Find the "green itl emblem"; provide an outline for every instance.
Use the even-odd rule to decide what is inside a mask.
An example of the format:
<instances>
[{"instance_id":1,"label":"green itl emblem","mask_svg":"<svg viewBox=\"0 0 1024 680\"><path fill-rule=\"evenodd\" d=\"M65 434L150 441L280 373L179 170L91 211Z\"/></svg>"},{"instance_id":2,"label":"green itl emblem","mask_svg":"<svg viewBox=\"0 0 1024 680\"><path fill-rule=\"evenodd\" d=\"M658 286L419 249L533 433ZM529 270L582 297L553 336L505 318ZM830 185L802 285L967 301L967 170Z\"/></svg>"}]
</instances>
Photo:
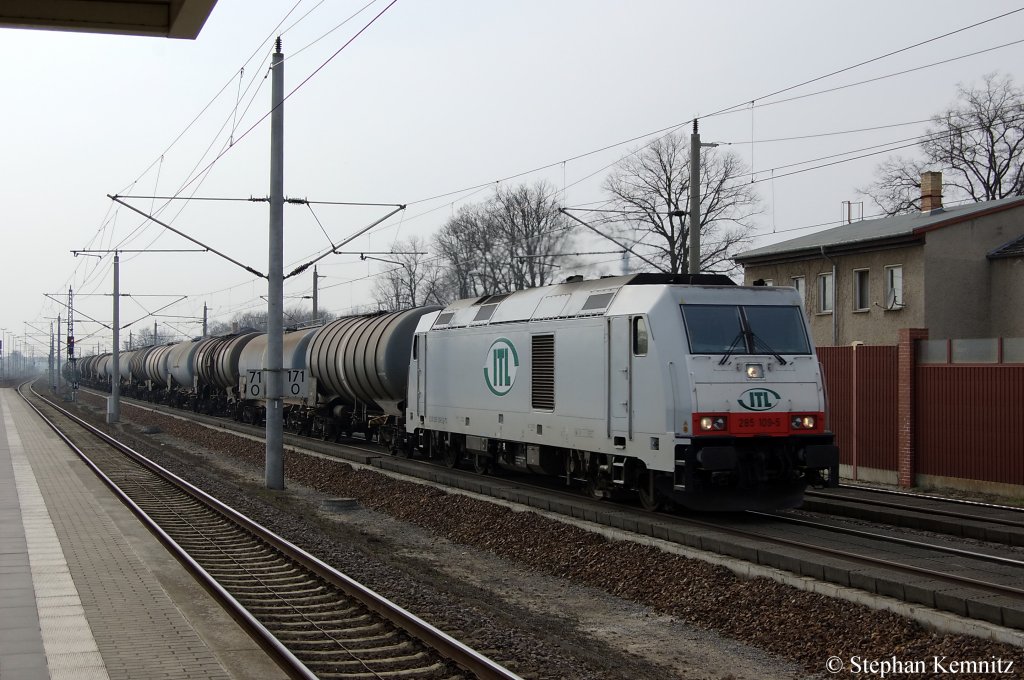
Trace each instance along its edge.
<instances>
[{"instance_id":1,"label":"green itl emblem","mask_svg":"<svg viewBox=\"0 0 1024 680\"><path fill-rule=\"evenodd\" d=\"M492 343L486 355L483 370L485 382L489 390L497 396L503 396L511 390L515 380L519 363L518 355L512 342L504 338L500 338Z\"/></svg>"},{"instance_id":2,"label":"green itl emblem","mask_svg":"<svg viewBox=\"0 0 1024 680\"><path fill-rule=\"evenodd\" d=\"M765 411L774 408L782 397L775 391L765 388L757 388L745 391L738 400L739 405L746 410L755 411Z\"/></svg>"}]
</instances>

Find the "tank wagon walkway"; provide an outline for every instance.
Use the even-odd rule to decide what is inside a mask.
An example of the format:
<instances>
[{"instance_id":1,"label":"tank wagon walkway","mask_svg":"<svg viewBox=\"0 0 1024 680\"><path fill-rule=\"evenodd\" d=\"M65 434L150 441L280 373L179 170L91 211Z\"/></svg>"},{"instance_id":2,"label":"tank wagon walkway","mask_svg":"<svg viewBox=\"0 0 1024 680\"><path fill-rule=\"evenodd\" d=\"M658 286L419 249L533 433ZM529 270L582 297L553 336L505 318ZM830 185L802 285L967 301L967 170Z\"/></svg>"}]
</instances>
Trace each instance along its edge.
<instances>
[{"instance_id":1,"label":"tank wagon walkway","mask_svg":"<svg viewBox=\"0 0 1024 680\"><path fill-rule=\"evenodd\" d=\"M280 678L281 672L72 452L11 389L0 389L0 676L1 680L161 678Z\"/></svg>"}]
</instances>

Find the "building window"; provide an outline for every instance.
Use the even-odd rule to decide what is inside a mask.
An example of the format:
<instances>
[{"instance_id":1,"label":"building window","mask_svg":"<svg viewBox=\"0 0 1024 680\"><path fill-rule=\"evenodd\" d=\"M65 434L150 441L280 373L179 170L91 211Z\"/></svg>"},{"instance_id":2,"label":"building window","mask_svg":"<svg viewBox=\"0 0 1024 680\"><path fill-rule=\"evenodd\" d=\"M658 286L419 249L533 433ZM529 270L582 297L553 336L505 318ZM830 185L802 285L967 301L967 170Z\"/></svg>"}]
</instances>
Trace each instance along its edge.
<instances>
[{"instance_id":1,"label":"building window","mask_svg":"<svg viewBox=\"0 0 1024 680\"><path fill-rule=\"evenodd\" d=\"M833 285L833 278L830 272L825 274L820 274L818 278L818 309L820 313L831 313L833 309L834 292Z\"/></svg>"},{"instance_id":2,"label":"building window","mask_svg":"<svg viewBox=\"0 0 1024 680\"><path fill-rule=\"evenodd\" d=\"M904 306L903 285L903 269L901 265L885 267L886 277L886 308L890 310L900 309Z\"/></svg>"},{"instance_id":3,"label":"building window","mask_svg":"<svg viewBox=\"0 0 1024 680\"><path fill-rule=\"evenodd\" d=\"M798 293L800 297L801 301L805 301L805 278L801 276L801 277L791 277L792 286Z\"/></svg>"},{"instance_id":4,"label":"building window","mask_svg":"<svg viewBox=\"0 0 1024 680\"><path fill-rule=\"evenodd\" d=\"M854 270L854 311L866 311L870 309L869 286L869 270Z\"/></svg>"}]
</instances>

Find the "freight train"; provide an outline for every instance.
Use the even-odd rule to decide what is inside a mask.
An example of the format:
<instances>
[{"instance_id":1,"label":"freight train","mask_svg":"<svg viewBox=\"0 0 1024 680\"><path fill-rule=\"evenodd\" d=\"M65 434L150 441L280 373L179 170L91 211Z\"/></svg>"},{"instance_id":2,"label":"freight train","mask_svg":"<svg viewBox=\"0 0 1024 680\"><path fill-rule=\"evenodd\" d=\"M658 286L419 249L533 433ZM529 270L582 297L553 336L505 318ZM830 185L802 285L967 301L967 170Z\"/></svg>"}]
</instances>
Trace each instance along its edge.
<instances>
[{"instance_id":1,"label":"freight train","mask_svg":"<svg viewBox=\"0 0 1024 680\"><path fill-rule=\"evenodd\" d=\"M560 284L457 301L445 306L342 318L320 327L287 332L284 339L285 427L290 431L327 440L359 435L383 443L393 454L422 456L487 473L503 468L560 478L598 498L634 493L647 510L674 505L700 510L785 508L800 504L806 486L838 483L838 450L826 425L826 395L799 294L789 287L738 286L722 275L637 274ZM242 332L123 352L119 361L122 390L127 395L257 424L264 418L266 334ZM109 387L112 375L110 354L80 359L77 367L83 383Z\"/></svg>"}]
</instances>

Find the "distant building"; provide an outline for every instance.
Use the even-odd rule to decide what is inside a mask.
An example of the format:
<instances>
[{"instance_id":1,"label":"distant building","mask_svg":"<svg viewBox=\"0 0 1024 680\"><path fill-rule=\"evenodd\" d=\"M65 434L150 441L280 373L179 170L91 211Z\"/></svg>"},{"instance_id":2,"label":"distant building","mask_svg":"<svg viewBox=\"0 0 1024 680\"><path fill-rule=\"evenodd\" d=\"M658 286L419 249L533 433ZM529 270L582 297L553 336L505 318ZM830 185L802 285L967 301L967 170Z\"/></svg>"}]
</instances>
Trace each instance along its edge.
<instances>
[{"instance_id":1,"label":"distant building","mask_svg":"<svg viewBox=\"0 0 1024 680\"><path fill-rule=\"evenodd\" d=\"M927 328L931 338L1024 337L1024 196L943 208L941 193L941 172L923 173L921 212L858 222L741 253L734 258L743 268L746 286L759 279L770 285L795 287L803 294L814 340L817 345L874 344L897 344L899 328Z\"/></svg>"}]
</instances>

